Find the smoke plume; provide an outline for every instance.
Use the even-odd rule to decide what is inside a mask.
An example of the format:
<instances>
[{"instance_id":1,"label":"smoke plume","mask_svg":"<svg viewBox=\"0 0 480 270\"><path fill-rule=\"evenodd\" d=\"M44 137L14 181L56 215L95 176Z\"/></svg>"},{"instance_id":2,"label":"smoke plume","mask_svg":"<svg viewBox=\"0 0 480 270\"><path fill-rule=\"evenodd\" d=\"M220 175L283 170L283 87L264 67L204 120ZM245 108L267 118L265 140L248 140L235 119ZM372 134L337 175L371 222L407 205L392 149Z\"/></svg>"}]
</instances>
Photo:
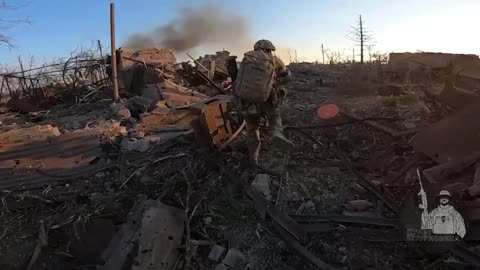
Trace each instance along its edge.
<instances>
[{"instance_id":1,"label":"smoke plume","mask_svg":"<svg viewBox=\"0 0 480 270\"><path fill-rule=\"evenodd\" d=\"M242 53L254 46L251 38L250 38L247 20L243 17L224 10L217 6L209 3L194 7L186 7L179 9L176 18L167 24L159 26L149 33L137 33L128 37L124 47L132 49L142 49L155 47L168 48L173 50L177 53L187 52L192 50L196 52L201 51L210 52L225 49L231 52L238 52Z\"/></svg>"}]
</instances>

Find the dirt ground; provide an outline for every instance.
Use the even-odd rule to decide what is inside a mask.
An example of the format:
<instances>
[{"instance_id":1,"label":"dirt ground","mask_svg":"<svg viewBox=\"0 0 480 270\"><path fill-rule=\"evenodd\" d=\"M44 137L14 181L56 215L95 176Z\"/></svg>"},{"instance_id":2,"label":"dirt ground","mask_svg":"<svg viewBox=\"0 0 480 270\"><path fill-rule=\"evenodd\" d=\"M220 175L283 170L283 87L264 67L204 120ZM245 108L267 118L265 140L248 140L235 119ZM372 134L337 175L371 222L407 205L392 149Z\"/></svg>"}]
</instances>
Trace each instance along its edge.
<instances>
[{"instance_id":1,"label":"dirt ground","mask_svg":"<svg viewBox=\"0 0 480 270\"><path fill-rule=\"evenodd\" d=\"M91 176L65 180L61 185L19 194L4 191L0 222L0 269L25 269L38 242L41 220L48 229L47 243L32 269L95 269L102 264L101 255L138 198L143 195L181 209L189 208L191 239L209 241L191 248L180 247L181 259L176 269L214 269L218 263L207 259L212 244L240 250L246 258L235 269L265 270L270 269L319 269L297 253L275 232L270 219L263 219L256 213L255 206L245 193L230 188L230 178L211 162L211 155L197 151L188 139L180 139L172 146L162 146L150 153L126 156L115 152L115 145L109 148L111 159L121 165ZM277 153L264 139L259 169L245 166L246 145L243 135L221 152L223 163L248 186L258 173L270 173L271 202L288 215L315 215L338 214L363 217L394 218L394 214L383 202L357 184L355 176L344 166L331 141L335 142L366 178L380 185L395 175L413 154L408 135L396 138L341 115L329 120L318 120L315 110L322 104L335 103L344 111L355 113L359 118L380 118L374 121L398 131L403 131L428 125L442 117L442 113L426 101L421 91L414 91L401 97L377 95L375 83L369 86L367 92L364 85L342 85L340 81L351 72L348 67L327 68L314 65L292 66L292 81L283 86L289 91L282 111L286 136L295 143L295 149L287 155ZM381 226L332 223L329 228L322 231L309 233L307 240L301 242L311 253L337 269L422 269L439 258L420 252L416 244L394 240L397 230ZM407 177L398 184L387 188L400 204L418 189L415 180ZM60 122L66 127L90 123L93 114L107 115L98 108L90 108L70 119L65 115ZM354 200L366 200L372 205L361 211L349 210L347 204ZM418 209L408 212L411 217L422 213ZM452 265L465 266L451 256ZM3 121L20 121L18 118Z\"/></svg>"}]
</instances>

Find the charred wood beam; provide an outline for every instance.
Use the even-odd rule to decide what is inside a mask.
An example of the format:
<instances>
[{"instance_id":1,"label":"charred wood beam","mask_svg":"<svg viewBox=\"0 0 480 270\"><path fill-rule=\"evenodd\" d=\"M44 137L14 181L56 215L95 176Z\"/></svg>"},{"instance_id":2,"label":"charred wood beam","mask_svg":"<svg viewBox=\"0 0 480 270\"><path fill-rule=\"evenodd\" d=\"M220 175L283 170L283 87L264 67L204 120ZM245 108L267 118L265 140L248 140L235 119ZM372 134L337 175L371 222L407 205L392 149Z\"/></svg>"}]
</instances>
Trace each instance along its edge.
<instances>
[{"instance_id":1,"label":"charred wood beam","mask_svg":"<svg viewBox=\"0 0 480 270\"><path fill-rule=\"evenodd\" d=\"M341 223L348 224L365 225L369 225L389 227L398 228L400 225L400 221L396 219L379 218L365 217L349 216L337 214L329 214L325 215L313 215L315 216L307 215L289 215L292 219L300 223Z\"/></svg>"},{"instance_id":2,"label":"charred wood beam","mask_svg":"<svg viewBox=\"0 0 480 270\"><path fill-rule=\"evenodd\" d=\"M299 254L320 269L327 270L332 270L337 269L323 261L313 254L306 248L302 245L293 237L279 225L274 223L274 225L273 225L275 229L279 234L282 239Z\"/></svg>"}]
</instances>

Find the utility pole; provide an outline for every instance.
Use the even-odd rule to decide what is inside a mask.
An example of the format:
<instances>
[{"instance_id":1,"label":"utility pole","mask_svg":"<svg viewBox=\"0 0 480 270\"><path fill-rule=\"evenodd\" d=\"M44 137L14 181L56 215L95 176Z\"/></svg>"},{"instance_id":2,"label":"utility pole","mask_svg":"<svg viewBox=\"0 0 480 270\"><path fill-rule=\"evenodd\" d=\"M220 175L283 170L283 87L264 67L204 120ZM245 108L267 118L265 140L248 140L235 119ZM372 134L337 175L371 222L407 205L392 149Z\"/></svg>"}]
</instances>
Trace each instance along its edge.
<instances>
[{"instance_id":1,"label":"utility pole","mask_svg":"<svg viewBox=\"0 0 480 270\"><path fill-rule=\"evenodd\" d=\"M359 15L359 22L360 40L360 44L361 62L363 65L364 61L364 41L363 26L363 22L362 17L363 16Z\"/></svg>"},{"instance_id":2,"label":"utility pole","mask_svg":"<svg viewBox=\"0 0 480 270\"><path fill-rule=\"evenodd\" d=\"M353 46L352 51L352 63L355 63L355 49Z\"/></svg>"},{"instance_id":3,"label":"utility pole","mask_svg":"<svg viewBox=\"0 0 480 270\"><path fill-rule=\"evenodd\" d=\"M322 51L322 64L325 64L325 56L324 45L323 44L321 45Z\"/></svg>"},{"instance_id":4,"label":"utility pole","mask_svg":"<svg viewBox=\"0 0 480 270\"><path fill-rule=\"evenodd\" d=\"M297 52L296 48L295 51L295 63L298 63Z\"/></svg>"},{"instance_id":5,"label":"utility pole","mask_svg":"<svg viewBox=\"0 0 480 270\"><path fill-rule=\"evenodd\" d=\"M115 24L114 7L114 3L110 3L110 21L111 43L111 55L112 75L114 91L113 96L113 100L116 104L120 101L118 85L117 70L116 54L115 41Z\"/></svg>"}]
</instances>

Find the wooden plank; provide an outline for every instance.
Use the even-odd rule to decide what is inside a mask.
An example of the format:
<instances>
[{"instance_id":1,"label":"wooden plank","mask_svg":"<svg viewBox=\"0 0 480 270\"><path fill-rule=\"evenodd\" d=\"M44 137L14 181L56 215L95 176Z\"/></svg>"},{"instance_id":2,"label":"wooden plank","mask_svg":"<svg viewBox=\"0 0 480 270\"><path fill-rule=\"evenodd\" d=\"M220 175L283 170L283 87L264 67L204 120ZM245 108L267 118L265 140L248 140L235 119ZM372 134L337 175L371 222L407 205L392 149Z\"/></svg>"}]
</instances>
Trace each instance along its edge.
<instances>
[{"instance_id":1,"label":"wooden plank","mask_svg":"<svg viewBox=\"0 0 480 270\"><path fill-rule=\"evenodd\" d=\"M267 214L283 228L287 231L298 240L304 240L307 238L306 235L300 226L293 219L286 215L277 208L272 204L265 199L263 195L249 187L246 187L246 192L249 197L254 201L256 205L260 210L261 214L265 211L266 215Z\"/></svg>"}]
</instances>

